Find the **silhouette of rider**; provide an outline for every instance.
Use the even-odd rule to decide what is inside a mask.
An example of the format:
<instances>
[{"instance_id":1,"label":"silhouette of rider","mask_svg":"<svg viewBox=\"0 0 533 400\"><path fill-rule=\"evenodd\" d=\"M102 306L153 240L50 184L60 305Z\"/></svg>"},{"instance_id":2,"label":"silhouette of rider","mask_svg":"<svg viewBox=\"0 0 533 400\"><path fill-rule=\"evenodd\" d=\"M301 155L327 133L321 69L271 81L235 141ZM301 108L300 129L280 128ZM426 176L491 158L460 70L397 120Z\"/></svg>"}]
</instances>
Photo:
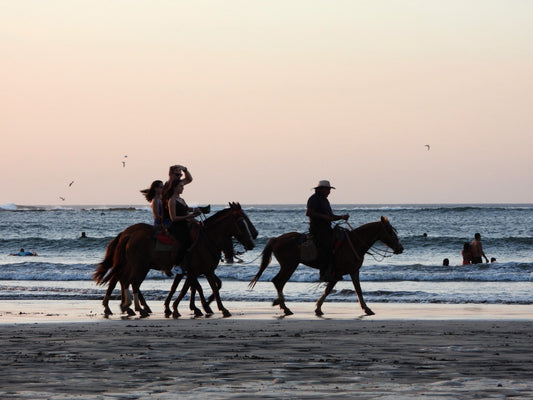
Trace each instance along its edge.
<instances>
[{"instance_id":1,"label":"silhouette of rider","mask_svg":"<svg viewBox=\"0 0 533 400\"><path fill-rule=\"evenodd\" d=\"M333 214L328 198L331 189L335 189L328 180L320 180L318 186L314 187L315 193L308 198L306 214L309 218L310 222L310 232L314 239L317 249L317 263L320 269L320 279L328 282L336 280L333 275L334 263L334 255L333 251L334 241L333 230L331 226L331 222L341 220L348 220L349 214L339 215Z\"/></svg>"}]
</instances>

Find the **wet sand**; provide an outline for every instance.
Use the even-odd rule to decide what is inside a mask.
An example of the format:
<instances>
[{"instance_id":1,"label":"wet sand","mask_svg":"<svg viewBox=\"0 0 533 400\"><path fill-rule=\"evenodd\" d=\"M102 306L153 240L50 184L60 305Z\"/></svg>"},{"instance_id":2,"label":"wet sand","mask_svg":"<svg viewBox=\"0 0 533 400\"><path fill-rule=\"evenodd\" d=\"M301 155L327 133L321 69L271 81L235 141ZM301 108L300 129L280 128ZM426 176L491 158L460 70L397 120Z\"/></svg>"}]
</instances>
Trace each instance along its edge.
<instances>
[{"instance_id":1,"label":"wet sand","mask_svg":"<svg viewBox=\"0 0 533 400\"><path fill-rule=\"evenodd\" d=\"M0 304L0 343L2 348L0 391L1 399L145 399L168 399L285 398L314 399L329 398L390 399L437 398L442 399L533 398L533 358L531 352L533 333L533 306L370 304L377 316L364 317L354 303L328 303L324 305L325 318L315 318L313 303L293 303L294 316L281 319L281 313L267 303L226 303L234 317L223 319L218 312L211 318L194 319L182 308L183 318L166 320L161 311L146 319L126 318L116 315L104 320L100 303L95 301L7 301Z\"/></svg>"}]
</instances>

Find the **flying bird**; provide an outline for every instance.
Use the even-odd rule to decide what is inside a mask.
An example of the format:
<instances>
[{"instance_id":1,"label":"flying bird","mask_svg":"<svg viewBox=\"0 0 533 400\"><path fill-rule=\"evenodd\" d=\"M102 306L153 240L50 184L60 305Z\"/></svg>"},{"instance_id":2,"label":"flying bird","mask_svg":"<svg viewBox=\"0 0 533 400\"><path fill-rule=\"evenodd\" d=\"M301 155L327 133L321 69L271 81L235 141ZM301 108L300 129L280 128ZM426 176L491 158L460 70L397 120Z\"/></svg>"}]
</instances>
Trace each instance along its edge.
<instances>
[{"instance_id":1,"label":"flying bird","mask_svg":"<svg viewBox=\"0 0 533 400\"><path fill-rule=\"evenodd\" d=\"M430 145L427 145L426 143L425 147L427 147L427 151L431 150L430 149Z\"/></svg>"},{"instance_id":2,"label":"flying bird","mask_svg":"<svg viewBox=\"0 0 533 400\"><path fill-rule=\"evenodd\" d=\"M60 196L58 197L63 201L65 201L65 198Z\"/></svg>"},{"instance_id":3,"label":"flying bird","mask_svg":"<svg viewBox=\"0 0 533 400\"><path fill-rule=\"evenodd\" d=\"M71 187L73 185L74 181L72 181L69 183L69 187Z\"/></svg>"},{"instance_id":4,"label":"flying bird","mask_svg":"<svg viewBox=\"0 0 533 400\"><path fill-rule=\"evenodd\" d=\"M123 167L125 167L125 163L126 165L125 161L122 161Z\"/></svg>"}]
</instances>

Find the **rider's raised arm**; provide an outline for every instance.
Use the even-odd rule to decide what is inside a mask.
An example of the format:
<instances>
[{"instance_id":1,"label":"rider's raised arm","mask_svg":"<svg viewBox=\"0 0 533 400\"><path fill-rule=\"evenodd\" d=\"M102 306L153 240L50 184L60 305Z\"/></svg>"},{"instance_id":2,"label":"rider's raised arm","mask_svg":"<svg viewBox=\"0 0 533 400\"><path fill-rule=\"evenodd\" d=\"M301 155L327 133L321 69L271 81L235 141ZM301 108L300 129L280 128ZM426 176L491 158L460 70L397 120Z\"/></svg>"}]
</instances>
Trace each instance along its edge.
<instances>
[{"instance_id":1,"label":"rider's raised arm","mask_svg":"<svg viewBox=\"0 0 533 400\"><path fill-rule=\"evenodd\" d=\"M182 170L185 176L182 179L183 184L185 185L192 182L193 180L193 178L187 167L182 167L181 171Z\"/></svg>"}]
</instances>

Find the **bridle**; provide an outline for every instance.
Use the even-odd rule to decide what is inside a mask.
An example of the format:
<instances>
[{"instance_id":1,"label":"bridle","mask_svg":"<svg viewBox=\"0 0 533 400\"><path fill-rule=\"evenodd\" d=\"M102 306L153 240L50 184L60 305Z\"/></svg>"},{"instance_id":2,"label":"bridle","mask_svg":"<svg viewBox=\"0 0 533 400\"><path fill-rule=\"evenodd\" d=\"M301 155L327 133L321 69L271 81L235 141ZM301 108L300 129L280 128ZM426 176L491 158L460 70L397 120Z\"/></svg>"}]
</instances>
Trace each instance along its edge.
<instances>
[{"instance_id":1,"label":"bridle","mask_svg":"<svg viewBox=\"0 0 533 400\"><path fill-rule=\"evenodd\" d=\"M374 258L378 262L382 262L385 258L390 257L394 254L394 251L389 248L381 248L376 246L375 244L379 239L379 230L372 241L374 244L370 246L366 253ZM357 258L362 261L361 256L357 253L350 237L347 233L345 233L347 241L349 244L351 249L356 257ZM361 237L349 223L348 221L344 221L350 229L350 232L352 232L359 238ZM379 221L380 225L380 229L385 229L383 221ZM391 226L394 232L396 230ZM378 260L377 256L382 258Z\"/></svg>"}]
</instances>

